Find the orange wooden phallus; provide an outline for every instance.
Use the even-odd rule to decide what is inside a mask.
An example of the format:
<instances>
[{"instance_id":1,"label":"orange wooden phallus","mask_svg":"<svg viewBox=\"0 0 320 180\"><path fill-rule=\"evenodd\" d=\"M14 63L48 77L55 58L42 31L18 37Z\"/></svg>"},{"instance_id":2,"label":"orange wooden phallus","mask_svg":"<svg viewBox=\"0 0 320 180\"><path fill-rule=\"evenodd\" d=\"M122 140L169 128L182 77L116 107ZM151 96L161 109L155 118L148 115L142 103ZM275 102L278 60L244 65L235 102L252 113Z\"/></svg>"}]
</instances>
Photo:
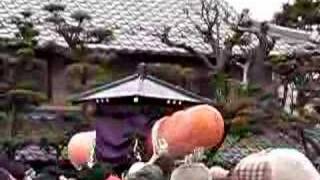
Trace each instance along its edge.
<instances>
[{"instance_id":1,"label":"orange wooden phallus","mask_svg":"<svg viewBox=\"0 0 320 180\"><path fill-rule=\"evenodd\" d=\"M69 142L68 147L68 156L72 164L76 167L80 167L84 165L86 165L92 161L92 155L95 142L95 131L91 132L82 132L77 134L73 136Z\"/></svg>"},{"instance_id":2,"label":"orange wooden phallus","mask_svg":"<svg viewBox=\"0 0 320 180\"><path fill-rule=\"evenodd\" d=\"M169 117L164 117L161 122L157 132L158 138L163 138L168 145L168 150L171 155L176 156L182 156L188 154L192 152L197 148L211 148L219 144L223 138L224 132L224 123L223 118L219 111L213 107L208 105L199 105L190 108L183 111L179 111L175 113Z\"/></svg>"}]
</instances>

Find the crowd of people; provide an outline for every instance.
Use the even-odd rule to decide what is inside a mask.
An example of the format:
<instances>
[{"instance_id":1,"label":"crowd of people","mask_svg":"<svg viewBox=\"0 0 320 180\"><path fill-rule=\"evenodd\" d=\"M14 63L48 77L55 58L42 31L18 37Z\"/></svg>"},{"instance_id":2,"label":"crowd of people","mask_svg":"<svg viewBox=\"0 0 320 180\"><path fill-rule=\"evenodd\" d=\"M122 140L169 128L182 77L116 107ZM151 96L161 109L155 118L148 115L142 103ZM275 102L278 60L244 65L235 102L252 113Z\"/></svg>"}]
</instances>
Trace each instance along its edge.
<instances>
[{"instance_id":1,"label":"crowd of people","mask_svg":"<svg viewBox=\"0 0 320 180\"><path fill-rule=\"evenodd\" d=\"M106 174L103 170L96 174L102 174L99 179L92 178L89 180L191 180L294 180L320 180L320 174L308 158L302 153L294 149L267 149L250 155L244 158L232 169L225 169L219 166L207 167L202 161L206 149L219 148L225 137L226 132L222 116L215 108L207 105L199 105L186 110L180 111L156 121L152 128L150 137L153 155L148 160L143 159L136 146L132 147L136 156L137 154L136 162L129 163L128 168L119 174L115 171L110 171ZM57 170L60 165L56 158L59 154L56 149L45 142L38 144L27 144L11 153L10 151L0 154L0 180L83 180L73 176L69 176ZM89 131L75 133L69 140L67 148L68 159L70 167L65 166L63 169L69 168L79 172L84 169L92 169L96 167L97 161L95 157L96 141L96 131Z\"/></svg>"},{"instance_id":2,"label":"crowd of people","mask_svg":"<svg viewBox=\"0 0 320 180\"><path fill-rule=\"evenodd\" d=\"M158 163L152 164L147 164L134 172L130 173L123 178L123 180L201 180L290 180L294 179L305 180L320 180L320 175L307 157L299 151L292 149L269 149L250 155L243 159L230 171L218 166L208 168L203 164L198 162L186 163L176 166L171 166L169 172L167 164Z\"/></svg>"}]
</instances>

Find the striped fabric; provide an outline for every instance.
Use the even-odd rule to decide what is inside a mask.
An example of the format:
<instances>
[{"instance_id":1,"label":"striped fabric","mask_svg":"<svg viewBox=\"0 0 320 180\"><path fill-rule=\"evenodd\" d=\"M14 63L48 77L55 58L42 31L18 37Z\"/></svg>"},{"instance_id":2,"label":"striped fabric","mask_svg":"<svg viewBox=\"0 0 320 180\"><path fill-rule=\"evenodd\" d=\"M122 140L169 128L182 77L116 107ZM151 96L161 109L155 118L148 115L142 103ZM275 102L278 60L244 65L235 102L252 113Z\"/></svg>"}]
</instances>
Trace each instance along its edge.
<instances>
[{"instance_id":1,"label":"striped fabric","mask_svg":"<svg viewBox=\"0 0 320 180\"><path fill-rule=\"evenodd\" d=\"M271 180L271 168L269 163L267 162L256 162L258 163L245 164L237 166L233 171L232 171L230 180Z\"/></svg>"},{"instance_id":2,"label":"striped fabric","mask_svg":"<svg viewBox=\"0 0 320 180\"><path fill-rule=\"evenodd\" d=\"M52 161L56 161L57 159L57 152L53 147L49 147L49 149L47 150L41 148L40 146L36 145L29 145L19 150L17 150L15 154L15 160L18 161L24 162L35 161L41 161L45 162Z\"/></svg>"}]
</instances>

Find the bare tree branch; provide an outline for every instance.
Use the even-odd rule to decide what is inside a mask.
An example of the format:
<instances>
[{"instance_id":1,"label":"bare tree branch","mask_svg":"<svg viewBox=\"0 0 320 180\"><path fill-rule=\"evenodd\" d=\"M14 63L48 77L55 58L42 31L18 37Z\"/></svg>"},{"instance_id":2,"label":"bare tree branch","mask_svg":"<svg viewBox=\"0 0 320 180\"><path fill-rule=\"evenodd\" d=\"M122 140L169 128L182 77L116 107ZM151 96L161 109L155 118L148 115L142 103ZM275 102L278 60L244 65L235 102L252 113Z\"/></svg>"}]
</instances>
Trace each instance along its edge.
<instances>
[{"instance_id":1,"label":"bare tree branch","mask_svg":"<svg viewBox=\"0 0 320 180\"><path fill-rule=\"evenodd\" d=\"M182 43L177 43L170 40L169 35L171 29L170 27L166 27L162 35L161 36L161 41L171 47L174 47L186 50L188 52L198 57L206 64L209 69L215 69L215 66L211 63L209 58L204 54L197 51L192 47L187 45L188 44Z\"/></svg>"},{"instance_id":2,"label":"bare tree branch","mask_svg":"<svg viewBox=\"0 0 320 180\"><path fill-rule=\"evenodd\" d=\"M217 62L217 66L213 65L208 56L203 53L204 52L199 52L192 47L184 43L180 43L171 41L169 35L171 28L167 27L161 35L161 41L171 47L174 47L186 50L188 52L198 57L205 63L207 67L213 71L221 71L225 67L226 63L231 56L231 52L232 46L227 45L224 49L221 47L220 42L221 34L220 36L221 18L221 13L219 7L218 1L212 0L200 0L201 4L201 7L199 15L203 23L198 23L191 17L190 12L186 10L187 17L193 25L197 32L203 37L203 42L211 47L210 57L215 57Z\"/></svg>"},{"instance_id":3,"label":"bare tree branch","mask_svg":"<svg viewBox=\"0 0 320 180\"><path fill-rule=\"evenodd\" d=\"M168 46L183 49L201 59L211 71L215 71L214 73L224 70L227 65L234 59L232 50L235 45L239 45L239 46L243 53L241 57L247 61L243 62L232 63L242 68L243 73L242 82L246 84L248 83L249 70L255 63L256 59L259 59L260 63L264 63L264 61L274 45L274 41L270 42L270 39L267 33L268 29L268 25L262 22L260 30L255 30L249 27L241 27L239 23L230 24L229 20L230 14L225 8L225 12L217 0L199 0L201 3L201 7L198 13L192 13L186 10L186 14L196 31L201 35L203 42L211 47L210 57L215 57L217 64L213 65L207 55L194 49L193 47L185 43L181 43L172 41L169 36L171 29L170 27L166 28L161 37L162 42L168 45ZM228 23L236 33L235 36L241 33L240 38L246 34L255 35L256 40L251 39L245 43L235 40L225 41L223 47L222 42L222 35L220 31L223 22ZM195 21L193 14L199 15L201 22ZM245 24L251 24L246 22L251 20L246 16ZM240 37L234 37L238 39Z\"/></svg>"}]
</instances>

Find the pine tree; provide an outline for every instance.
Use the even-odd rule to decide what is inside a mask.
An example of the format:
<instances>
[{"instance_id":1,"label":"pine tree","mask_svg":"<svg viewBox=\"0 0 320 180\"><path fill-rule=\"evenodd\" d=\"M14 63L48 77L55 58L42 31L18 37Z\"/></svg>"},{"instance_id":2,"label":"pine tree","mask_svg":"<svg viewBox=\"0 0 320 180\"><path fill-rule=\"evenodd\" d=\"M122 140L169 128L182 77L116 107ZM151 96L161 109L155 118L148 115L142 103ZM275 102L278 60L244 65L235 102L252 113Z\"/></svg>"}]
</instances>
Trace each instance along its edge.
<instances>
[{"instance_id":1,"label":"pine tree","mask_svg":"<svg viewBox=\"0 0 320 180\"><path fill-rule=\"evenodd\" d=\"M11 22L19 30L15 33L14 46L16 58L10 56L2 60L4 61L8 61L7 64L11 64L6 67L7 84L7 88L3 94L3 103L7 118L10 122L9 123L10 127L8 129L11 138L12 137L16 136L18 124L17 121L20 118L17 116L33 105L37 105L42 102L46 100L46 98L44 94L37 90L36 91L35 83L31 83L24 79L22 81L18 79L21 75L21 72L29 72L34 73L35 70L41 70L43 66L43 62L35 58L35 50L37 43L36 37L38 36L38 31L34 29L34 25L30 19L33 14L27 11L24 11L19 14L22 16L17 16L13 17Z\"/></svg>"},{"instance_id":2,"label":"pine tree","mask_svg":"<svg viewBox=\"0 0 320 180\"><path fill-rule=\"evenodd\" d=\"M320 80L319 76L320 66L318 54L319 43L315 49L304 49L297 51L292 56L284 55L276 56L272 57L273 70L280 78L281 83L284 87L284 97L291 96L287 92L290 86L293 84L295 89L298 92L297 103L295 108L292 103L292 110L297 108L303 110L304 106L309 103L314 99L319 97ZM282 11L276 14L274 18L274 22L279 25L292 28L310 31L316 27L319 32L320 16L320 0L295 0L294 4L284 4ZM284 105L287 98L283 98L282 104ZM314 44L319 42L313 41Z\"/></svg>"},{"instance_id":3,"label":"pine tree","mask_svg":"<svg viewBox=\"0 0 320 180\"><path fill-rule=\"evenodd\" d=\"M111 30L107 28L101 28L91 27L87 26L89 21L91 20L91 16L84 11L75 11L70 15L73 21L72 23L68 22L61 14L65 9L64 5L56 4L49 4L42 8L49 12L50 16L46 21L55 27L55 32L61 36L65 40L72 55L71 59L73 60L67 68L67 73L69 77L73 82L77 82L79 83L74 83L75 89L80 90L87 87L90 77L96 76L99 72L103 71L99 63L93 63L89 61L90 59L89 55L90 51L87 45L89 44L106 43L110 42L113 38L113 34Z\"/></svg>"},{"instance_id":4,"label":"pine tree","mask_svg":"<svg viewBox=\"0 0 320 180\"><path fill-rule=\"evenodd\" d=\"M287 3L283 5L282 11L278 13L274 16L274 22L279 25L289 27L302 29L307 30L311 30L311 26L314 25L320 24L320 1L318 0L294 0L296 1L292 4Z\"/></svg>"}]
</instances>

